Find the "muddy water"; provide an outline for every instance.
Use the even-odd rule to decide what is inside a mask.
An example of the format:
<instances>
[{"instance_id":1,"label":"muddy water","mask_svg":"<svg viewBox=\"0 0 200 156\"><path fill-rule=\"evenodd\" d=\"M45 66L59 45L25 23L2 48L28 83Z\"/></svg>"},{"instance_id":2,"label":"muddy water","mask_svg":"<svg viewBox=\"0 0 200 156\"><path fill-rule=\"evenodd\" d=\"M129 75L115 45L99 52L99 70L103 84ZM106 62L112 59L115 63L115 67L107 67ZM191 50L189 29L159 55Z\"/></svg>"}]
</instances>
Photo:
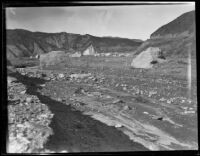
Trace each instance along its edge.
<instances>
[{"instance_id":1,"label":"muddy water","mask_svg":"<svg viewBox=\"0 0 200 156\"><path fill-rule=\"evenodd\" d=\"M37 90L41 88L38 87L39 84L44 84L46 81L36 78L30 78L22 75L18 73L15 73L10 75L15 77L22 83L27 86L27 94L35 95L39 98L41 102L47 105L54 115L52 122L50 126L53 130L54 134L50 137L48 142L46 143L45 148L52 150L56 152L64 151L73 152L90 152L123 151L145 151L149 150L142 145L138 143L131 141L128 136L124 134L113 126L108 126L99 121L91 118L90 116L84 115L81 112L74 110L69 106L63 104L57 101L53 100L46 96L41 95Z\"/></svg>"}]
</instances>

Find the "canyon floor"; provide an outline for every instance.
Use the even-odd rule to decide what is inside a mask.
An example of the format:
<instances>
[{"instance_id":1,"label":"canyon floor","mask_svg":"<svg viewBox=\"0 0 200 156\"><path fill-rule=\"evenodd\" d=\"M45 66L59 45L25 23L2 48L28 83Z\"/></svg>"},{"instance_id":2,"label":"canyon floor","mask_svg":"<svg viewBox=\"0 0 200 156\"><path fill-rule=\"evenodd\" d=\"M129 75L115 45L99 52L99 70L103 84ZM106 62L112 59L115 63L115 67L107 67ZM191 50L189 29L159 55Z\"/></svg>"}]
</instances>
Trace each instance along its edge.
<instances>
[{"instance_id":1,"label":"canyon floor","mask_svg":"<svg viewBox=\"0 0 200 156\"><path fill-rule=\"evenodd\" d=\"M27 94L36 96L41 102L47 106L53 115L51 123L49 126L52 130L53 134L49 136L47 141L43 147L53 152L96 152L137 151L184 150L197 150L198 146L197 112L196 69L196 64L192 62L191 73L188 78L188 59L169 59L161 65L155 65L153 69L133 69L128 66L127 61L130 58L107 58L84 58L84 61L79 58L75 59L71 62L72 66L59 65L42 69L38 66L22 68L17 68L15 72L8 71L8 77L14 78L25 86Z\"/></svg>"}]
</instances>

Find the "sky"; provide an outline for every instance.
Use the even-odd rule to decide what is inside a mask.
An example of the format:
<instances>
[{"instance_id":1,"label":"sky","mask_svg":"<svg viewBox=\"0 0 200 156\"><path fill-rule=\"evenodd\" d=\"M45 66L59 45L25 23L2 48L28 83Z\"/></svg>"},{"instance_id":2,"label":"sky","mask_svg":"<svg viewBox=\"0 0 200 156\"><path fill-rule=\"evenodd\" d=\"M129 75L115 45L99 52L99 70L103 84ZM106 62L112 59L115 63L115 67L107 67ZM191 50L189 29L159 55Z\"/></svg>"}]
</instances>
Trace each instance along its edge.
<instances>
[{"instance_id":1,"label":"sky","mask_svg":"<svg viewBox=\"0 0 200 156\"><path fill-rule=\"evenodd\" d=\"M168 5L148 5L106 6L95 6L53 7L24 7L6 8L6 29L24 29L32 31L51 32L53 33L58 32L63 32L81 34L88 34L96 36L106 36L121 37L133 39L140 39L144 40L148 39L153 32L163 25L168 23L176 18L182 14L189 11L195 10L195 3L186 3L188 4Z\"/></svg>"}]
</instances>

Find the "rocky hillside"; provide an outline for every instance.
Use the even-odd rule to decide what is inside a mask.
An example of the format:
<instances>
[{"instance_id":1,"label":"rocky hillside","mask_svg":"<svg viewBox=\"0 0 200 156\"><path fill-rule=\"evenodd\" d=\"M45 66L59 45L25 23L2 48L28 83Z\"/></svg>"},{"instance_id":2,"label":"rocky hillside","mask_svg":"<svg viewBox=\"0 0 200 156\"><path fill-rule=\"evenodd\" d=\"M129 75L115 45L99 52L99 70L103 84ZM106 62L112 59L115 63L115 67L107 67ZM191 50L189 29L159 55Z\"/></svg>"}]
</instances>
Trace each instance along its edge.
<instances>
[{"instance_id":1,"label":"rocky hillside","mask_svg":"<svg viewBox=\"0 0 200 156\"><path fill-rule=\"evenodd\" d=\"M195 11L193 11L185 13L169 23L165 25L160 27L159 29L152 33L150 39L146 40L141 46L139 46L135 52L135 55L139 54L142 51L149 47L158 47L162 50L165 57L172 57L176 56L181 57L188 57L189 51L194 58L196 55L196 44L195 23Z\"/></svg>"},{"instance_id":2,"label":"rocky hillside","mask_svg":"<svg viewBox=\"0 0 200 156\"><path fill-rule=\"evenodd\" d=\"M151 34L151 38L168 37L175 37L179 35L188 35L192 33L194 33L195 29L195 11L191 11L183 14L174 20L169 23L165 25L164 25L158 29L153 33Z\"/></svg>"},{"instance_id":3,"label":"rocky hillside","mask_svg":"<svg viewBox=\"0 0 200 156\"><path fill-rule=\"evenodd\" d=\"M137 47L141 45L142 41L135 39L137 40L123 38L105 37L96 37L91 35L85 34L87 35L73 34L64 32L58 33L53 33L33 32L21 29L15 29L13 30L7 30L7 58L10 59L14 58L30 56L43 53L46 53L50 51L55 51L60 50L71 53L75 51L80 50L86 46L90 43L92 43L92 44L99 53L104 52L123 52L132 51L136 49Z\"/></svg>"}]
</instances>

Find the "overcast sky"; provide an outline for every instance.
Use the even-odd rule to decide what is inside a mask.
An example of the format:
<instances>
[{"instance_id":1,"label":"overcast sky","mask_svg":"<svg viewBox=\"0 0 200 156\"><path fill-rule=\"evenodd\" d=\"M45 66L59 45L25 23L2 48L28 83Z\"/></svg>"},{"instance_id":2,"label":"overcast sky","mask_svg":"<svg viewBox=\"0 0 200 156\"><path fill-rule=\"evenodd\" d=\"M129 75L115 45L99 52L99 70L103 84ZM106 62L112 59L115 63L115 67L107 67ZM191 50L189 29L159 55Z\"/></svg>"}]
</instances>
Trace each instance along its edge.
<instances>
[{"instance_id":1,"label":"overcast sky","mask_svg":"<svg viewBox=\"0 0 200 156\"><path fill-rule=\"evenodd\" d=\"M195 9L195 3L188 3L190 4L172 5L143 5L121 6L94 6L72 7L36 7L6 8L6 25L7 29L13 29L17 28L30 30L31 31L54 32L63 32L83 34L89 34L97 36L103 36L124 37L134 39L140 39L145 40L150 37L151 32L152 33L161 26L171 21L179 16L184 13Z\"/></svg>"}]
</instances>

